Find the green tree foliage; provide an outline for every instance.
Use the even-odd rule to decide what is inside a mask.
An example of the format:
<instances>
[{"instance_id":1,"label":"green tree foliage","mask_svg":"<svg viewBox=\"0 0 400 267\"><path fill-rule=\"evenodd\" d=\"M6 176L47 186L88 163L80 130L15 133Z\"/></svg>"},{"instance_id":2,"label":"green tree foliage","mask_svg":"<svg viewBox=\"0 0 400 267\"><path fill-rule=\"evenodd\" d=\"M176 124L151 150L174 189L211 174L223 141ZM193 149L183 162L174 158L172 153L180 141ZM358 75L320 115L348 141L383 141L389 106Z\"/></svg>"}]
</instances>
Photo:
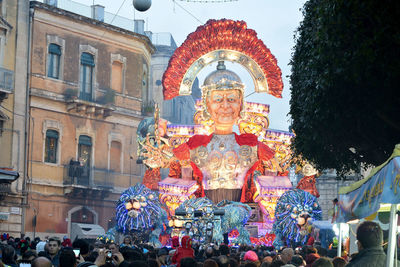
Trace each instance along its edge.
<instances>
[{"instance_id":1,"label":"green tree foliage","mask_svg":"<svg viewBox=\"0 0 400 267\"><path fill-rule=\"evenodd\" d=\"M296 33L296 44L291 62L292 72L290 79L291 87L290 114L292 118L292 129L297 133L293 145L294 151L316 164L319 169L334 168L342 174L349 170L357 170L362 163L378 165L384 162L391 154L396 143L400 143L400 1L352 0L309 0L303 8L304 19Z\"/></svg>"}]
</instances>

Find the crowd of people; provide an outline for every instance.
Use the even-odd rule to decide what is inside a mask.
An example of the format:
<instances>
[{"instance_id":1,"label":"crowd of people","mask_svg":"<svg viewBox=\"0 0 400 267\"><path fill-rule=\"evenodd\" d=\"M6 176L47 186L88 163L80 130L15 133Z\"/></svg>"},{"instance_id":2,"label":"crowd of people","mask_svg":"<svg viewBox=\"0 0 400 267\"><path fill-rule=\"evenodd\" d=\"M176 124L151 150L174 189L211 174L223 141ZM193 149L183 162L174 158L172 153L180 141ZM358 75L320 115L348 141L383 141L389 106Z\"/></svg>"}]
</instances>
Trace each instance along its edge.
<instances>
[{"instance_id":1,"label":"crowd of people","mask_svg":"<svg viewBox=\"0 0 400 267\"><path fill-rule=\"evenodd\" d=\"M77 239L72 242L65 236L62 243L59 238L51 237L44 241L37 238L30 240L29 238L17 239L4 234L1 237L1 255L0 266L23 267L31 266L36 267L115 267L202 267L277 267L281 266L290 267L296 266L315 267L324 267L385 266L386 256L382 248L383 235L380 226L374 222L364 222L357 228L357 243L359 252L349 257L336 257L327 250L321 247L317 242L312 246L306 246L295 248L285 247L278 250L272 247L260 246L228 246L224 244L216 245L212 244L202 245L193 242L189 236L183 236L179 244L175 238L172 247L155 248L148 244L133 244L131 236L126 236L121 244L112 243L105 243L98 239L92 245L82 239Z\"/></svg>"}]
</instances>

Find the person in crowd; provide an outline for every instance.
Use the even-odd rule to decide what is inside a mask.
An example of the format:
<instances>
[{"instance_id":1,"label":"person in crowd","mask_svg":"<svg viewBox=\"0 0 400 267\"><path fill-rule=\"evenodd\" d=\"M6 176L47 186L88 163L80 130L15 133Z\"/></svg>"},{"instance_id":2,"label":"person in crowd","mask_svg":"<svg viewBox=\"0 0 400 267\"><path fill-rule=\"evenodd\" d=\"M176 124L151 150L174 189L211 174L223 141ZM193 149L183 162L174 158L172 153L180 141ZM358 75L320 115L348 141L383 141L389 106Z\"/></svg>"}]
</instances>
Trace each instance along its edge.
<instances>
[{"instance_id":1,"label":"person in crowd","mask_svg":"<svg viewBox=\"0 0 400 267\"><path fill-rule=\"evenodd\" d=\"M109 243L111 244L107 244L109 245L107 246L110 251L111 251L113 255L119 252L119 250L118 246L114 243Z\"/></svg>"},{"instance_id":2,"label":"person in crowd","mask_svg":"<svg viewBox=\"0 0 400 267\"><path fill-rule=\"evenodd\" d=\"M271 267L280 267L285 265L285 264L282 260L278 259L274 260L273 260L270 266Z\"/></svg>"},{"instance_id":3,"label":"person in crowd","mask_svg":"<svg viewBox=\"0 0 400 267\"><path fill-rule=\"evenodd\" d=\"M229 258L230 254L229 247L227 245L223 244L222 243L219 247L220 254L223 255L228 256Z\"/></svg>"},{"instance_id":4,"label":"person in crowd","mask_svg":"<svg viewBox=\"0 0 400 267\"><path fill-rule=\"evenodd\" d=\"M192 248L192 239L188 236L183 236L181 242L181 246L177 248L177 249L172 259L172 263L177 264L177 267L181 267L181 259L186 258L194 258L194 251Z\"/></svg>"},{"instance_id":5,"label":"person in crowd","mask_svg":"<svg viewBox=\"0 0 400 267\"><path fill-rule=\"evenodd\" d=\"M39 254L41 252L45 252L45 248L46 242L44 241L39 241L36 245L36 253Z\"/></svg>"},{"instance_id":6,"label":"person in crowd","mask_svg":"<svg viewBox=\"0 0 400 267\"><path fill-rule=\"evenodd\" d=\"M238 261L234 258L231 257L229 260L230 267L239 267Z\"/></svg>"},{"instance_id":7,"label":"person in crowd","mask_svg":"<svg viewBox=\"0 0 400 267\"><path fill-rule=\"evenodd\" d=\"M71 248L69 247L65 248L64 248L60 251L59 262L59 267L76 267L77 265L77 260L75 254Z\"/></svg>"},{"instance_id":8,"label":"person in crowd","mask_svg":"<svg viewBox=\"0 0 400 267\"><path fill-rule=\"evenodd\" d=\"M304 260L301 255L294 255L291 260L290 263L291 264L297 267L301 266L305 266L306 264Z\"/></svg>"},{"instance_id":9,"label":"person in crowd","mask_svg":"<svg viewBox=\"0 0 400 267\"><path fill-rule=\"evenodd\" d=\"M191 257L183 257L185 258L181 258L178 265L177 266L177 267L181 266L179 267L192 267L196 266L196 261Z\"/></svg>"},{"instance_id":10,"label":"person in crowd","mask_svg":"<svg viewBox=\"0 0 400 267\"><path fill-rule=\"evenodd\" d=\"M48 250L48 256L49 256L54 267L59 267L59 258L61 242L57 237L50 237L48 243L47 242Z\"/></svg>"},{"instance_id":11,"label":"person in crowd","mask_svg":"<svg viewBox=\"0 0 400 267\"><path fill-rule=\"evenodd\" d=\"M206 248L205 253L206 258L209 259L213 257L214 255L214 248L211 246L210 246Z\"/></svg>"},{"instance_id":12,"label":"person in crowd","mask_svg":"<svg viewBox=\"0 0 400 267\"><path fill-rule=\"evenodd\" d=\"M12 246L8 245L6 245L1 249L2 253L2 260L5 265L13 267L17 267L16 261L17 257L15 250Z\"/></svg>"},{"instance_id":13,"label":"person in crowd","mask_svg":"<svg viewBox=\"0 0 400 267\"><path fill-rule=\"evenodd\" d=\"M132 247L132 237L130 235L126 235L128 236L125 236L122 245L121 243L121 247L127 246L128 247Z\"/></svg>"},{"instance_id":14,"label":"person in crowd","mask_svg":"<svg viewBox=\"0 0 400 267\"><path fill-rule=\"evenodd\" d=\"M219 267L218 264L215 260L211 259L208 259L204 261L203 266L204 267Z\"/></svg>"},{"instance_id":15,"label":"person in crowd","mask_svg":"<svg viewBox=\"0 0 400 267\"><path fill-rule=\"evenodd\" d=\"M321 257L319 258L315 261L313 262L311 266L314 267L333 267L333 263L332 262L329 258L325 257Z\"/></svg>"},{"instance_id":16,"label":"person in crowd","mask_svg":"<svg viewBox=\"0 0 400 267\"><path fill-rule=\"evenodd\" d=\"M25 263L30 263L35 259L38 257L35 251L33 250L29 250L27 251L23 254L21 259L20 262Z\"/></svg>"},{"instance_id":17,"label":"person in crowd","mask_svg":"<svg viewBox=\"0 0 400 267\"><path fill-rule=\"evenodd\" d=\"M52 261L45 257L40 257L36 258L36 259L32 261L31 266L32 267L52 267Z\"/></svg>"},{"instance_id":18,"label":"person in crowd","mask_svg":"<svg viewBox=\"0 0 400 267\"><path fill-rule=\"evenodd\" d=\"M229 258L225 255L220 255L217 259L218 266L221 267L230 267L230 265Z\"/></svg>"},{"instance_id":19,"label":"person in crowd","mask_svg":"<svg viewBox=\"0 0 400 267\"><path fill-rule=\"evenodd\" d=\"M169 263L168 250L166 248L163 248L159 249L157 253L158 259L158 260L160 263L161 267L165 267L169 265Z\"/></svg>"},{"instance_id":20,"label":"person in crowd","mask_svg":"<svg viewBox=\"0 0 400 267\"><path fill-rule=\"evenodd\" d=\"M281 253L281 260L286 264L290 262L294 254L294 250L291 248L284 248Z\"/></svg>"},{"instance_id":21,"label":"person in crowd","mask_svg":"<svg viewBox=\"0 0 400 267\"><path fill-rule=\"evenodd\" d=\"M75 249L79 249L79 253L82 258L86 260L90 260L88 258L90 255L90 248L89 243L82 239L77 239L72 243L72 247ZM97 256L93 258L95 258L98 256L96 255Z\"/></svg>"},{"instance_id":22,"label":"person in crowd","mask_svg":"<svg viewBox=\"0 0 400 267\"><path fill-rule=\"evenodd\" d=\"M62 247L72 247L71 239L70 239L66 236L63 237L63 242L61 243Z\"/></svg>"},{"instance_id":23,"label":"person in crowd","mask_svg":"<svg viewBox=\"0 0 400 267\"><path fill-rule=\"evenodd\" d=\"M360 266L364 267L373 266L375 267L386 266L386 255L383 250L382 246L383 240L383 233L381 227L377 223L370 221L364 221L358 226L356 236L357 240L356 241L358 248L358 252L350 261L346 266L351 267L356 267Z\"/></svg>"},{"instance_id":24,"label":"person in crowd","mask_svg":"<svg viewBox=\"0 0 400 267\"><path fill-rule=\"evenodd\" d=\"M257 255L254 251L250 250L246 252L243 258L243 260L245 263L252 262L256 263L256 265L259 265L259 260Z\"/></svg>"},{"instance_id":25,"label":"person in crowd","mask_svg":"<svg viewBox=\"0 0 400 267\"><path fill-rule=\"evenodd\" d=\"M334 267L342 267L346 266L347 263L345 259L341 257L335 257L332 261Z\"/></svg>"},{"instance_id":26,"label":"person in crowd","mask_svg":"<svg viewBox=\"0 0 400 267\"><path fill-rule=\"evenodd\" d=\"M306 267L311 267L314 262L319 258L321 257L316 253L311 253L307 255L305 260L307 264Z\"/></svg>"}]
</instances>

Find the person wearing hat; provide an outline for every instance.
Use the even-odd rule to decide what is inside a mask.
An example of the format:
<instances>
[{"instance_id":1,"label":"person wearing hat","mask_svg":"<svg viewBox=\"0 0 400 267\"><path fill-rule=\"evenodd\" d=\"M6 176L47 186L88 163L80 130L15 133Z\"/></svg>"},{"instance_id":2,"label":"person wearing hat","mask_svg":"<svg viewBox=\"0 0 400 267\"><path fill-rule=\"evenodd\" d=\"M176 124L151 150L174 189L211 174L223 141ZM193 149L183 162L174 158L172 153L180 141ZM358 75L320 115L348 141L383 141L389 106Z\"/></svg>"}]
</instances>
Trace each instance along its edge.
<instances>
[{"instance_id":1,"label":"person wearing hat","mask_svg":"<svg viewBox=\"0 0 400 267\"><path fill-rule=\"evenodd\" d=\"M172 263L177 264L177 267L180 267L180 263L181 259L189 257L192 258L194 258L194 251L192 248L192 239L188 236L183 236L181 242L181 246L177 248L177 249L173 257L172 258Z\"/></svg>"},{"instance_id":2,"label":"person wearing hat","mask_svg":"<svg viewBox=\"0 0 400 267\"><path fill-rule=\"evenodd\" d=\"M257 252L255 252L251 250L250 250L246 252L243 258L243 261L246 262L253 262L257 264L258 266L259 264L259 259L256 253Z\"/></svg>"}]
</instances>

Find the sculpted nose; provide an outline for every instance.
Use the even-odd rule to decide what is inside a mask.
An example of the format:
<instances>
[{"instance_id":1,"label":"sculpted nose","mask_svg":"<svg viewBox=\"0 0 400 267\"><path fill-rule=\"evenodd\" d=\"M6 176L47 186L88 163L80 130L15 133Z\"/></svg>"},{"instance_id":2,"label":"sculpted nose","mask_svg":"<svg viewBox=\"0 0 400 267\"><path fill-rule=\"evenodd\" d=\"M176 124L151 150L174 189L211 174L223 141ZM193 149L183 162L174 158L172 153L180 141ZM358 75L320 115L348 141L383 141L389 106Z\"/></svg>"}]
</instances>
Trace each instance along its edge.
<instances>
[{"instance_id":1,"label":"sculpted nose","mask_svg":"<svg viewBox=\"0 0 400 267\"><path fill-rule=\"evenodd\" d=\"M229 106L227 99L226 98L222 101L222 105L220 105L224 108L228 108Z\"/></svg>"}]
</instances>

